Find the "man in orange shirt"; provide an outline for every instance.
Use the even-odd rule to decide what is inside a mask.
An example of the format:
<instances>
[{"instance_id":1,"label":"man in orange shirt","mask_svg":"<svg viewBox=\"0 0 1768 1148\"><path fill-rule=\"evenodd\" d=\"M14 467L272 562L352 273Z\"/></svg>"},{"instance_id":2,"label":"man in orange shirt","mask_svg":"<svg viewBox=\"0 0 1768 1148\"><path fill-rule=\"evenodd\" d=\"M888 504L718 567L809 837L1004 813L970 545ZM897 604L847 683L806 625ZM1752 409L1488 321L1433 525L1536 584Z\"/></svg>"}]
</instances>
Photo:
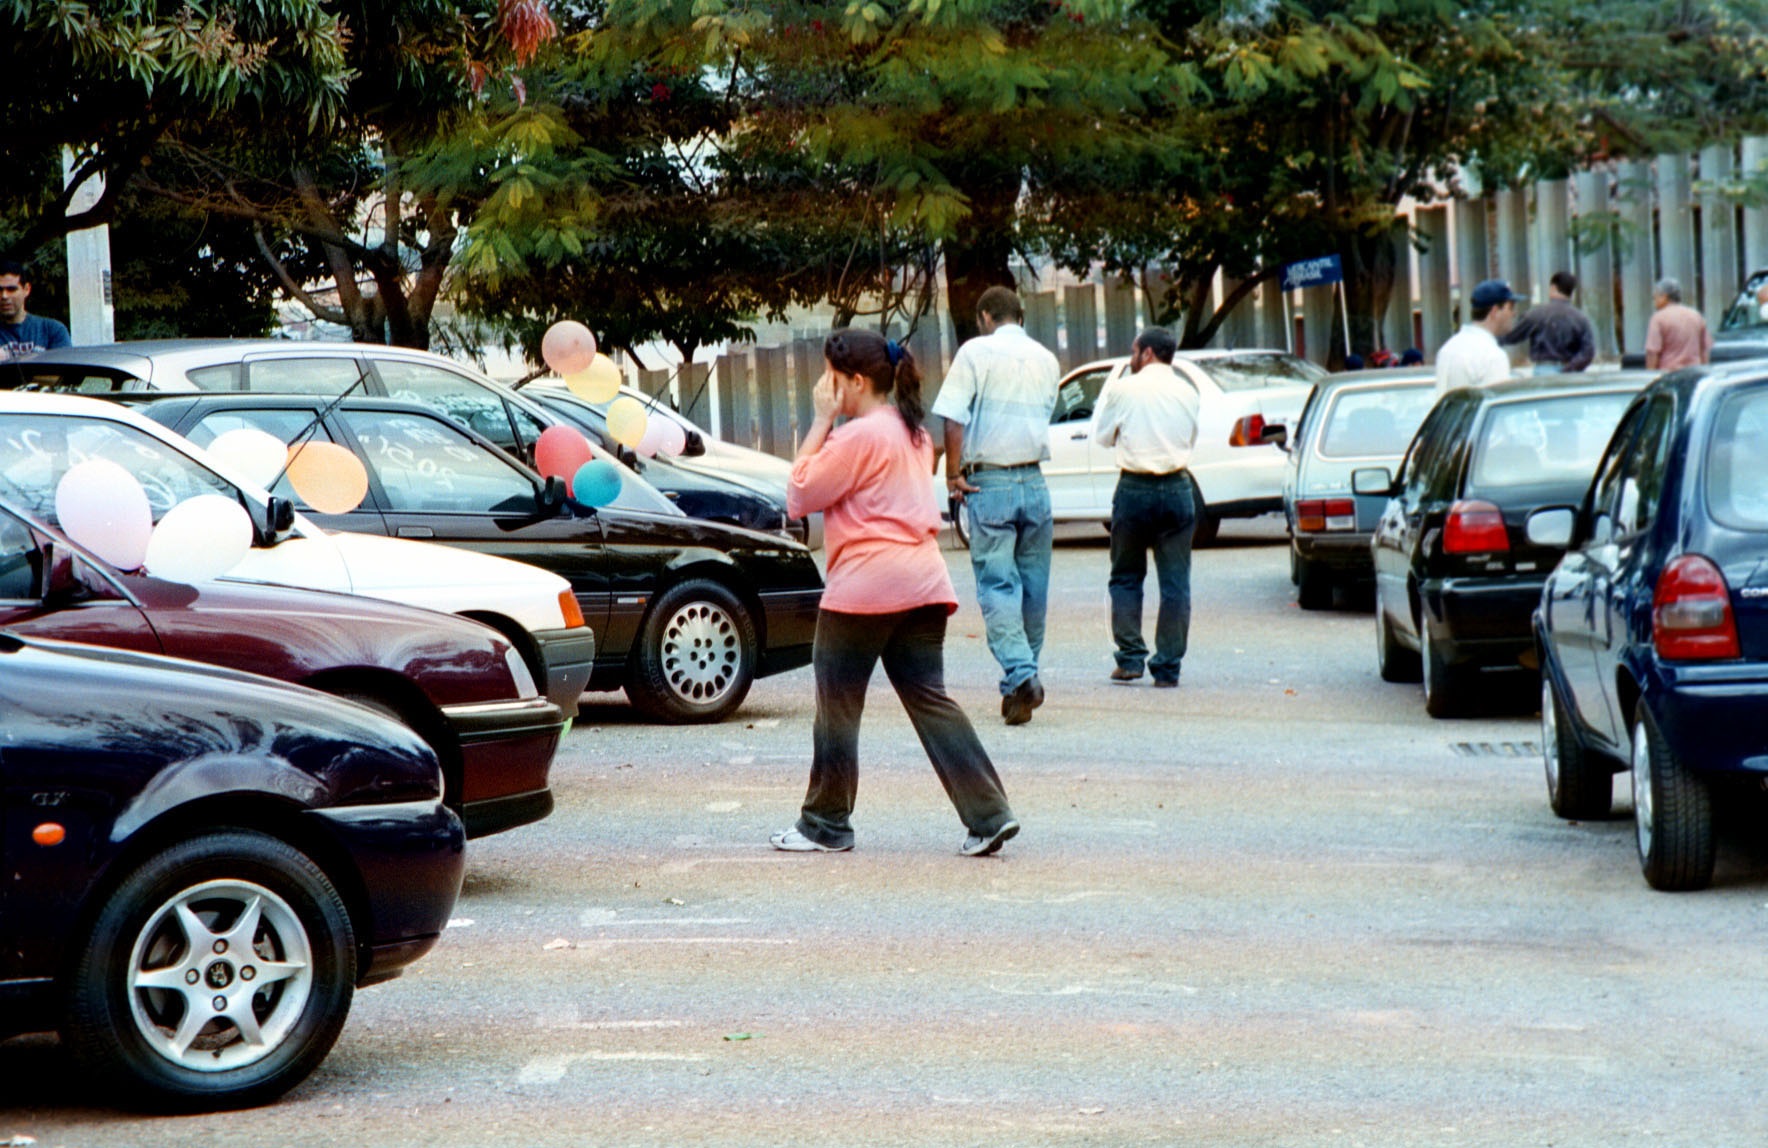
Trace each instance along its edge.
<instances>
[{"instance_id":1,"label":"man in orange shirt","mask_svg":"<svg viewBox=\"0 0 1768 1148\"><path fill-rule=\"evenodd\" d=\"M1712 338L1705 321L1698 311L1681 303L1682 289L1677 279L1665 278L1654 286L1653 302L1656 310L1650 320L1645 348L1647 369L1667 371L1710 362Z\"/></svg>"}]
</instances>

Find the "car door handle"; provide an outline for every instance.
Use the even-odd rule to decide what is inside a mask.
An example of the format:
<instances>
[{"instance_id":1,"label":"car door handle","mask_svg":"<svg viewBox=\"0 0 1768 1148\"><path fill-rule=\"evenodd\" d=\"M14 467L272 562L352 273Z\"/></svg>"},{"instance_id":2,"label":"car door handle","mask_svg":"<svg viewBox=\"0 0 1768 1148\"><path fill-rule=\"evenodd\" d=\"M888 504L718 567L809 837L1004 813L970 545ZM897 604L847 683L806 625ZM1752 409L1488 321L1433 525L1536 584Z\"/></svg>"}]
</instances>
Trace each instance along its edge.
<instances>
[{"instance_id":1,"label":"car door handle","mask_svg":"<svg viewBox=\"0 0 1768 1148\"><path fill-rule=\"evenodd\" d=\"M1071 441L1084 441L1088 439L1088 434L1084 432L1071 434Z\"/></svg>"},{"instance_id":2,"label":"car door handle","mask_svg":"<svg viewBox=\"0 0 1768 1148\"><path fill-rule=\"evenodd\" d=\"M424 526L399 526L396 532L398 537L405 538L435 538L434 529Z\"/></svg>"}]
</instances>

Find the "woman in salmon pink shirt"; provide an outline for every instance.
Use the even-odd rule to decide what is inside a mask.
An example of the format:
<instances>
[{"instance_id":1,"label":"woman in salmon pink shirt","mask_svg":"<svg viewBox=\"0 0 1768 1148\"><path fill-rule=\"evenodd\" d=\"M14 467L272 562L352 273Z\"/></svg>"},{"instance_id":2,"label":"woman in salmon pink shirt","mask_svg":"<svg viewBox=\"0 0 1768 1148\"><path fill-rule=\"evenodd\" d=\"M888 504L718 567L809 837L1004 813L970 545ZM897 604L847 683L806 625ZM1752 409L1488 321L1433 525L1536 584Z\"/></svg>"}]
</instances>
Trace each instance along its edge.
<instances>
[{"instance_id":1,"label":"woman in salmon pink shirt","mask_svg":"<svg viewBox=\"0 0 1768 1148\"><path fill-rule=\"evenodd\" d=\"M1019 831L997 774L968 719L944 689L943 646L947 620L958 604L937 540L940 520L928 490L934 447L924 426L919 371L909 351L873 332L848 328L832 333L824 344L826 368L813 393L815 416L795 461L788 490L790 516L823 511L828 572L812 653L817 695L812 768L806 797L796 826L772 835L773 846L789 852L845 852L855 844L850 819L857 789L859 724L869 679L880 660L968 833L959 853L973 857L992 854ZM837 415L848 420L836 430Z\"/></svg>"}]
</instances>

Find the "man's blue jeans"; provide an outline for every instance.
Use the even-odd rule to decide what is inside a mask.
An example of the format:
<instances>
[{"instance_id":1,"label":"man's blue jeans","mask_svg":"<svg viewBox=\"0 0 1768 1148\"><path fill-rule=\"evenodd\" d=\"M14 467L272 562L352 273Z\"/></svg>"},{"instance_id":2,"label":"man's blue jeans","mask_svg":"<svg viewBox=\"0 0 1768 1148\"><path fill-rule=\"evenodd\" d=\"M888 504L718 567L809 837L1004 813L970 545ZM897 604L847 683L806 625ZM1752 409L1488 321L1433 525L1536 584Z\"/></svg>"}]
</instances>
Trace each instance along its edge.
<instances>
[{"instance_id":1,"label":"man's blue jeans","mask_svg":"<svg viewBox=\"0 0 1768 1148\"><path fill-rule=\"evenodd\" d=\"M1040 468L1030 466L1014 469L977 471L968 480L979 489L966 495L970 521L970 553L989 649L1002 668L1000 691L1004 697L1035 676L1044 639L1052 555L1053 528L1049 495Z\"/></svg>"},{"instance_id":2,"label":"man's blue jeans","mask_svg":"<svg viewBox=\"0 0 1768 1148\"><path fill-rule=\"evenodd\" d=\"M1189 474L1183 471L1157 477L1121 472L1114 494L1111 526L1109 594L1117 667L1140 674L1145 666L1156 680L1177 681L1187 646L1191 607L1190 596L1191 541L1195 525L1195 496ZM1142 633L1142 611L1148 552L1153 551L1160 597L1155 632L1155 655L1150 659Z\"/></svg>"}]
</instances>

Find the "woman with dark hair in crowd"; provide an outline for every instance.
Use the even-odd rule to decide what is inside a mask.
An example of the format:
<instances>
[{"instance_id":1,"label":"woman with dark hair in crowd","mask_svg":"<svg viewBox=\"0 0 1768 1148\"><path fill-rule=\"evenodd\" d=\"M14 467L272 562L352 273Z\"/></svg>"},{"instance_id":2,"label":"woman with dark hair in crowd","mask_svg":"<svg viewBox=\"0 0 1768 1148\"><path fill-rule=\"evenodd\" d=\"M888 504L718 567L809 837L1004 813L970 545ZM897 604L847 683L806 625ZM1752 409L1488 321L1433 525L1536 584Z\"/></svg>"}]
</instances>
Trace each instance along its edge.
<instances>
[{"instance_id":1,"label":"woman with dark hair in crowd","mask_svg":"<svg viewBox=\"0 0 1768 1148\"><path fill-rule=\"evenodd\" d=\"M795 852L845 852L855 844L850 819L857 791L859 726L869 679L880 660L968 833L959 853L973 857L992 854L1019 831L996 772L965 714L944 690L943 646L947 620L958 604L938 541L940 518L929 490L934 445L923 425L920 372L908 349L873 332L848 328L831 333L824 345L825 371L813 390L814 416L793 466L787 505L792 517L823 511L827 560L826 584L814 640L816 700L811 776L797 825L772 835L774 848Z\"/></svg>"}]
</instances>

